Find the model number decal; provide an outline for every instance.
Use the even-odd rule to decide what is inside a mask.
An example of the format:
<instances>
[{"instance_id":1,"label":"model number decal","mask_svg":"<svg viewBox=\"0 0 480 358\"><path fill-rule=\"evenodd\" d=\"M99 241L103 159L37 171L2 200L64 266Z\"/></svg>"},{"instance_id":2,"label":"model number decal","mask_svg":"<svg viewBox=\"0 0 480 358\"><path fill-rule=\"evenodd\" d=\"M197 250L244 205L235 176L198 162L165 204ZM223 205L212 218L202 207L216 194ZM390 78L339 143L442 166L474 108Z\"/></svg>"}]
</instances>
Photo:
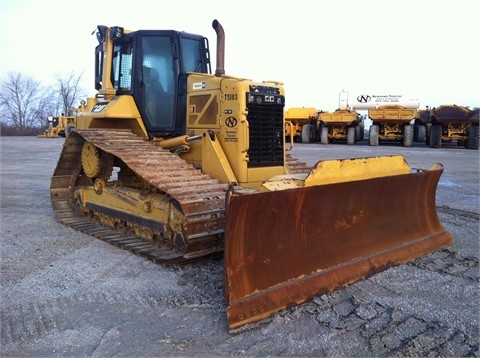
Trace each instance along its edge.
<instances>
[{"instance_id":1,"label":"model number decal","mask_svg":"<svg viewBox=\"0 0 480 358\"><path fill-rule=\"evenodd\" d=\"M237 99L237 94L225 94L225 101L236 101Z\"/></svg>"},{"instance_id":2,"label":"model number decal","mask_svg":"<svg viewBox=\"0 0 480 358\"><path fill-rule=\"evenodd\" d=\"M192 89L194 90L198 90L205 89L206 85L206 83L204 82L196 82L192 84L194 85L193 86Z\"/></svg>"}]
</instances>

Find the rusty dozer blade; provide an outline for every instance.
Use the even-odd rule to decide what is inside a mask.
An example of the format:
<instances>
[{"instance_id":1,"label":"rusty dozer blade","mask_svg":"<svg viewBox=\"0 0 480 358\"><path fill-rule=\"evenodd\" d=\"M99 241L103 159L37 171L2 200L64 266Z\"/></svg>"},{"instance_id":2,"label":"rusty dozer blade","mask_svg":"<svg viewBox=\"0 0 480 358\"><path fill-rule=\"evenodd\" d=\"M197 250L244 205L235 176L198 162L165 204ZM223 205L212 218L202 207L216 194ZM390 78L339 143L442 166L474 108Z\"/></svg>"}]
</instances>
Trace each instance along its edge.
<instances>
[{"instance_id":1,"label":"rusty dozer blade","mask_svg":"<svg viewBox=\"0 0 480 358\"><path fill-rule=\"evenodd\" d=\"M311 186L285 190L231 196L228 205L224 255L225 273L225 296L227 303L227 319L230 330L261 320L275 312L304 302L315 296L338 289L395 265L401 264L452 243L451 235L441 226L436 212L435 199L437 185L444 168L440 163L424 171L354 181Z\"/></svg>"}]
</instances>

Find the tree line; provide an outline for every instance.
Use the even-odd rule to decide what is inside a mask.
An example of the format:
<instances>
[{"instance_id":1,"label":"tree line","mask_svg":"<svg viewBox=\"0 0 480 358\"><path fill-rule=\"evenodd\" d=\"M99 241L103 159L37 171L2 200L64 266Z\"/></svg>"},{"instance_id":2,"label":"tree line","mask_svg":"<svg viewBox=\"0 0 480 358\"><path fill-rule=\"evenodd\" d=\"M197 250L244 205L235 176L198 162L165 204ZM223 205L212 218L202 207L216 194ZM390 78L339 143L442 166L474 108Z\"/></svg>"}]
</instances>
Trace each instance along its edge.
<instances>
[{"instance_id":1,"label":"tree line","mask_svg":"<svg viewBox=\"0 0 480 358\"><path fill-rule=\"evenodd\" d=\"M0 107L1 111L0 126L0 135L4 136L13 135L17 136L30 135L35 135L43 132L48 125L47 116L72 115L71 108L78 104L81 98L84 98L83 90L80 85L82 79L83 73L77 73L73 71L66 75L56 75L54 85L47 86L28 75L13 71L8 73L0 82Z\"/></svg>"}]
</instances>

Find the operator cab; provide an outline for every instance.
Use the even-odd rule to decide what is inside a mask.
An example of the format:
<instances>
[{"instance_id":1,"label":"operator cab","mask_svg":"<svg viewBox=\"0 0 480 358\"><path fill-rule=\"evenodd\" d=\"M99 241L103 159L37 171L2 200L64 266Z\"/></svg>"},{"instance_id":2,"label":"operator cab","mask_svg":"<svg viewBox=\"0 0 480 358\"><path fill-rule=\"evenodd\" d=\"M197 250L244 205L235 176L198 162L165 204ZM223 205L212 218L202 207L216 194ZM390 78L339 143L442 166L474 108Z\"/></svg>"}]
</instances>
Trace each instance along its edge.
<instances>
[{"instance_id":1,"label":"operator cab","mask_svg":"<svg viewBox=\"0 0 480 358\"><path fill-rule=\"evenodd\" d=\"M58 126L59 124L59 118L57 117L52 116L48 116L47 120L50 126L54 128Z\"/></svg>"},{"instance_id":2,"label":"operator cab","mask_svg":"<svg viewBox=\"0 0 480 358\"><path fill-rule=\"evenodd\" d=\"M211 73L211 67L209 54L208 39L202 36L170 30L141 30L128 33L124 32L122 28L112 27L107 40L104 27L99 26L98 38L100 43L96 49L95 89L105 89L106 84L102 82L105 70L110 65L110 81L117 95L132 95L136 103L150 137L160 137L181 135L185 133L186 127L186 87L188 72ZM104 41L112 43L112 56L104 56L104 50L109 47L104 45ZM104 64L103 59L111 58L111 63Z\"/></svg>"}]
</instances>

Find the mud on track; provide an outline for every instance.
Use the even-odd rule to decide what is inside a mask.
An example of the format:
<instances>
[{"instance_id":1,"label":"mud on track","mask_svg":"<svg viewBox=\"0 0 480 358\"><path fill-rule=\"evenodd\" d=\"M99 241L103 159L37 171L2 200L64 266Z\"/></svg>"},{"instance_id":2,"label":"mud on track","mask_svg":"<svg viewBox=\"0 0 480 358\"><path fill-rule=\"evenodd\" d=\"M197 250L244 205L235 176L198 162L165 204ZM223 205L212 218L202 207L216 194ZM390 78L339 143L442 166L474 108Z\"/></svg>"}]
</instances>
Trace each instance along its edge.
<instances>
[{"instance_id":1,"label":"mud on track","mask_svg":"<svg viewBox=\"0 0 480 358\"><path fill-rule=\"evenodd\" d=\"M478 320L479 284L479 185L478 152L459 148L432 149L422 146L407 148L392 145L373 148L361 143L354 146L308 144L295 146L294 155L311 165L322 158L344 158L388 154L404 154L411 166L424 168L441 161L446 166L437 193L440 221L454 237L455 243L447 248L422 257L406 265L389 269L343 290L324 295L302 305L282 311L265 321L231 332L227 331L223 293L222 260L210 260L176 269L166 268L66 227L55 221L50 205L49 182L63 143L63 139L13 138L1 137L1 317L1 353L2 357L35 356L267 356L479 356L479 324Z\"/></svg>"}]
</instances>

